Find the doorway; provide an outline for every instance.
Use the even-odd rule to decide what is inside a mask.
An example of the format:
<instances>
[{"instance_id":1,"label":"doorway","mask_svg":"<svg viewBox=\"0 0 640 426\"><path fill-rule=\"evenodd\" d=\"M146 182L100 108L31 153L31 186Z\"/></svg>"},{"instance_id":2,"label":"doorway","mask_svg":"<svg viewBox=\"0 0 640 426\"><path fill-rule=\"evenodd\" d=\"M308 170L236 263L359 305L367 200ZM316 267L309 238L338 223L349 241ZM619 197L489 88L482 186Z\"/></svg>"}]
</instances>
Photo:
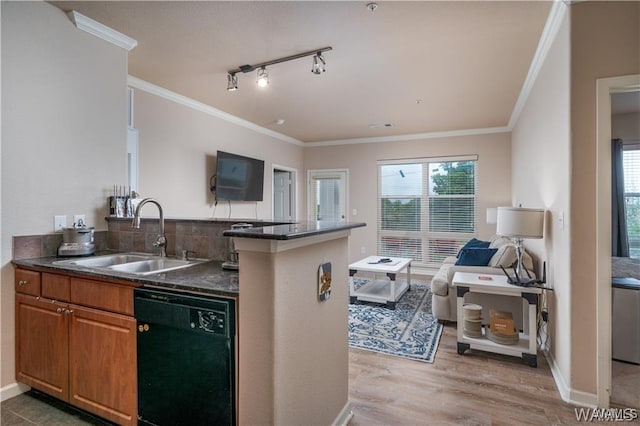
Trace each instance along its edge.
<instances>
[{"instance_id":1,"label":"doorway","mask_svg":"<svg viewBox=\"0 0 640 426\"><path fill-rule=\"evenodd\" d=\"M296 170L280 166L273 165L273 188L272 219L278 221L292 221L296 220Z\"/></svg>"},{"instance_id":2,"label":"doorway","mask_svg":"<svg viewBox=\"0 0 640 426\"><path fill-rule=\"evenodd\" d=\"M621 77L605 78L597 80L597 168L596 185L597 203L596 240L597 254L596 281L597 363L597 402L599 407L609 407L612 385L612 333L611 246L611 138L612 134L611 121L612 110L611 105L611 94L640 89L640 74Z\"/></svg>"},{"instance_id":3,"label":"doorway","mask_svg":"<svg viewBox=\"0 0 640 426\"><path fill-rule=\"evenodd\" d=\"M347 216L347 207L348 169L332 169L330 170L308 170L308 201L307 205L308 219L314 221L321 221L344 222Z\"/></svg>"}]
</instances>

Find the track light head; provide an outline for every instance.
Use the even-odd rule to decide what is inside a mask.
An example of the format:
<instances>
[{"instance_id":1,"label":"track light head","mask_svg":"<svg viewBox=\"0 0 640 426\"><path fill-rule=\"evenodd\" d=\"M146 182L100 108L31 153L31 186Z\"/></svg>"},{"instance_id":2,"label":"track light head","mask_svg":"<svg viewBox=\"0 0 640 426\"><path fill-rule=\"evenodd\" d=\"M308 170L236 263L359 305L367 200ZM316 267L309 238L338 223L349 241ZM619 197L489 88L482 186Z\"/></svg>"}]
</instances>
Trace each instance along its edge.
<instances>
[{"instance_id":1,"label":"track light head","mask_svg":"<svg viewBox=\"0 0 640 426\"><path fill-rule=\"evenodd\" d=\"M238 90L237 79L237 77L235 73L234 74L228 73L228 78L227 91L234 91Z\"/></svg>"},{"instance_id":2,"label":"track light head","mask_svg":"<svg viewBox=\"0 0 640 426\"><path fill-rule=\"evenodd\" d=\"M317 52L315 56L313 58L313 62L311 70L311 72L317 75L318 75L326 71L326 63L323 57L321 52Z\"/></svg>"},{"instance_id":3,"label":"track light head","mask_svg":"<svg viewBox=\"0 0 640 426\"><path fill-rule=\"evenodd\" d=\"M258 86L265 88L269 83L269 78L268 73L265 67L263 67L258 70L257 75L257 82Z\"/></svg>"}]
</instances>

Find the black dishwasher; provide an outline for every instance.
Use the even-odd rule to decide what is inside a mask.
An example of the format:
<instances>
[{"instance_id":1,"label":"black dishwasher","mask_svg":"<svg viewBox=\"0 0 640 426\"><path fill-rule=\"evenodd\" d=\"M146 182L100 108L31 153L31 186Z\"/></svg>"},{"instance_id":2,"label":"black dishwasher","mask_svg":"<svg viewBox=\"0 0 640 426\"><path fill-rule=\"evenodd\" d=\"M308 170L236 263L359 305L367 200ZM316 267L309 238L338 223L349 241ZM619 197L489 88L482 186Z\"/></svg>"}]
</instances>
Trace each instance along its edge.
<instances>
[{"instance_id":1,"label":"black dishwasher","mask_svg":"<svg viewBox=\"0 0 640 426\"><path fill-rule=\"evenodd\" d=\"M233 299L200 297L167 291L141 288L135 290L135 313L137 325L138 399L138 424L154 425L235 425L235 351L234 347L235 325L235 304Z\"/></svg>"}]
</instances>

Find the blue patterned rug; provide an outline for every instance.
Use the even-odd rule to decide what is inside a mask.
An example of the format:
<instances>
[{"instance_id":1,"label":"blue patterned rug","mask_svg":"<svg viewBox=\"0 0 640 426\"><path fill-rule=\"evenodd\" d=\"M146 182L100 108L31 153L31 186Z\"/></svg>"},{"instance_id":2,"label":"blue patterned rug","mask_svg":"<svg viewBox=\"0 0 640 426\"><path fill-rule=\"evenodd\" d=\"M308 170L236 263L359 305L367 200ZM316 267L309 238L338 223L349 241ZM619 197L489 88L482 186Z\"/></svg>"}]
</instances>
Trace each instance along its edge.
<instances>
[{"instance_id":1,"label":"blue patterned rug","mask_svg":"<svg viewBox=\"0 0 640 426\"><path fill-rule=\"evenodd\" d=\"M432 363L435 355L442 331L442 325L431 315L431 293L426 284L413 282L411 288L397 303L395 310L390 310L379 304L363 302L349 305L349 346L356 348ZM356 288L364 284L366 280L355 278L355 283Z\"/></svg>"}]
</instances>

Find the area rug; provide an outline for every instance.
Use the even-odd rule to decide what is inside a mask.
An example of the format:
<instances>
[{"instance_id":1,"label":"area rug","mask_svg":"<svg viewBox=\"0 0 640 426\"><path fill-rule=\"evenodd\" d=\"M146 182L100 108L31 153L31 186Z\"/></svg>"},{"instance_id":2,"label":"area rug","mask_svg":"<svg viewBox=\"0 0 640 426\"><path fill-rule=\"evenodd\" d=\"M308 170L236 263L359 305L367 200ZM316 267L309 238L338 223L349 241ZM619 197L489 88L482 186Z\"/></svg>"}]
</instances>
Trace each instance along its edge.
<instances>
[{"instance_id":1,"label":"area rug","mask_svg":"<svg viewBox=\"0 0 640 426\"><path fill-rule=\"evenodd\" d=\"M431 313L431 294L427 285L423 283L412 283L411 288L397 303L395 310L390 310L380 304L361 302L349 305L349 346L395 356L431 363L433 363L442 331L442 325L438 323ZM366 280L355 278L354 284L358 287L364 284Z\"/></svg>"}]
</instances>

